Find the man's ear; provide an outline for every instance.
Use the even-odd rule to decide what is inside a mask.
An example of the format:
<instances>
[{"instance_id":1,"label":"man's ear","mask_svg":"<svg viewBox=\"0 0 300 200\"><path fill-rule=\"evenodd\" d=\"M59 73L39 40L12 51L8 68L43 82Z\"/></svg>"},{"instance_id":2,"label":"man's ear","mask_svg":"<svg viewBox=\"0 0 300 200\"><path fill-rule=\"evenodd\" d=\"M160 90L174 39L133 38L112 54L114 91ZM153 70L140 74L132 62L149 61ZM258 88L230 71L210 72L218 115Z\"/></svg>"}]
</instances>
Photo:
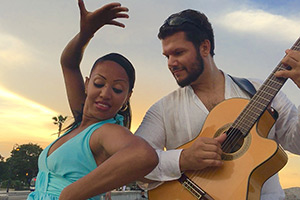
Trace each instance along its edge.
<instances>
[{"instance_id":1,"label":"man's ear","mask_svg":"<svg viewBox=\"0 0 300 200\"><path fill-rule=\"evenodd\" d=\"M88 86L90 79L87 77L85 77L85 84L84 82L85 86L85 94L87 94Z\"/></svg>"},{"instance_id":2,"label":"man's ear","mask_svg":"<svg viewBox=\"0 0 300 200\"><path fill-rule=\"evenodd\" d=\"M205 57L209 55L210 55L211 44L209 40L207 39L205 39L201 44L199 48L200 54L201 55L203 56L201 57Z\"/></svg>"}]
</instances>

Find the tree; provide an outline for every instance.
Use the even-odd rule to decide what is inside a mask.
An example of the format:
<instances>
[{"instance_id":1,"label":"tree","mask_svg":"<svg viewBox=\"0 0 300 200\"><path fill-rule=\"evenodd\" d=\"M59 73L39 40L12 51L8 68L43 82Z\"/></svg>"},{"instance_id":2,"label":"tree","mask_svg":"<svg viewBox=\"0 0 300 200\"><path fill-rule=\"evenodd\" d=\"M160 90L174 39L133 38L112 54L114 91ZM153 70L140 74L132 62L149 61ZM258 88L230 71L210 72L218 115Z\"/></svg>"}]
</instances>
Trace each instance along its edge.
<instances>
[{"instance_id":1,"label":"tree","mask_svg":"<svg viewBox=\"0 0 300 200\"><path fill-rule=\"evenodd\" d=\"M5 173L7 170L7 165L5 161L4 162L4 158L0 153L0 173L1 171L0 176L0 183L1 181L1 180L5 180L7 177L7 173Z\"/></svg>"},{"instance_id":2,"label":"tree","mask_svg":"<svg viewBox=\"0 0 300 200\"><path fill-rule=\"evenodd\" d=\"M0 162L3 162L4 161L4 157L0 154Z\"/></svg>"},{"instance_id":3,"label":"tree","mask_svg":"<svg viewBox=\"0 0 300 200\"><path fill-rule=\"evenodd\" d=\"M36 176L38 171L38 158L43 149L38 145L36 144L28 143L30 144L17 145L17 143L11 152L11 157L6 160L7 164L9 167L8 172L9 170L9 179L15 180L19 180L25 184L29 182L30 181L32 177Z\"/></svg>"},{"instance_id":4,"label":"tree","mask_svg":"<svg viewBox=\"0 0 300 200\"><path fill-rule=\"evenodd\" d=\"M64 116L60 115L58 116L56 118L56 116L52 118L54 121L53 123L56 125L58 125L58 133L57 131L56 135L57 133L59 138L62 130L62 126L65 121L66 121L67 117L68 116Z\"/></svg>"}]
</instances>

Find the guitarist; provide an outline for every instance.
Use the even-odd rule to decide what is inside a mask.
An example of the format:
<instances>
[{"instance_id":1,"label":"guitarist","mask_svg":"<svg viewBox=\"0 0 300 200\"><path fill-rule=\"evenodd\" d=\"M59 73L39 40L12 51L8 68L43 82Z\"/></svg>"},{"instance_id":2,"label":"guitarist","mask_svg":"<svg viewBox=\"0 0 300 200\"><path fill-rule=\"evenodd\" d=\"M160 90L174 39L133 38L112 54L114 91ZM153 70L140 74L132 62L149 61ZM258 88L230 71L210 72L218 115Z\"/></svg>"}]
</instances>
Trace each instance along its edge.
<instances>
[{"instance_id":1,"label":"guitarist","mask_svg":"<svg viewBox=\"0 0 300 200\"><path fill-rule=\"evenodd\" d=\"M237 97L249 98L249 95L244 91L224 72L218 69L214 61L214 36L212 27L206 16L199 12L192 10L186 10L171 15L160 28L158 36L162 43L162 53L166 57L169 70L172 74L180 87L157 102L148 110L141 124L136 133L147 141L156 149L160 159L159 165L149 174L145 177L156 182L148 184L148 189L155 187L163 181L167 181L179 179L183 171L190 170L200 170L210 166L218 167L222 166L221 156L222 152L220 145L224 140L226 136L222 135L215 139L200 137L196 139L190 147L182 150L176 148L190 141L198 135L202 127L209 112L219 103L226 99ZM284 149L296 154L300 154L300 125L299 112L289 99L280 91L274 99L271 106L275 108L279 114L277 121L269 133L268 137L275 140L282 145ZM286 50L286 56L282 61L283 64L291 66L291 70L278 72L277 71L276 76L290 78L294 81L296 85L300 88L300 53L296 51ZM261 194L261 199L268 199L272 200L283 199L285 195L280 185L278 175L276 174L267 180L263 186ZM258 89L262 81L251 79L251 83ZM225 118L229 113L223 113ZM163 151L165 147L168 151Z\"/></svg>"}]
</instances>

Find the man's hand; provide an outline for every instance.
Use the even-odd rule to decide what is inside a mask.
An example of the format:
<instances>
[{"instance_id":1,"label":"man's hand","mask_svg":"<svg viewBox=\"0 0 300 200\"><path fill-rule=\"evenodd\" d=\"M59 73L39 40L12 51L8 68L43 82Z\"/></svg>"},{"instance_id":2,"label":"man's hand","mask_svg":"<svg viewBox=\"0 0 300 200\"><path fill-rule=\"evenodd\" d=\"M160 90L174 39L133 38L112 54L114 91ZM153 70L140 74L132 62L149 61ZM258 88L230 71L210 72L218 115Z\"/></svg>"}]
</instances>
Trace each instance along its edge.
<instances>
[{"instance_id":1,"label":"man's hand","mask_svg":"<svg viewBox=\"0 0 300 200\"><path fill-rule=\"evenodd\" d=\"M298 51L288 49L287 51L286 49L286 56L282 59L281 63L287 66L290 66L291 68L292 69L288 70L277 71L275 74L276 77L280 77L289 78L300 88L300 52Z\"/></svg>"},{"instance_id":2,"label":"man's hand","mask_svg":"<svg viewBox=\"0 0 300 200\"><path fill-rule=\"evenodd\" d=\"M217 167L222 166L223 162L221 159L221 156L223 152L221 148L222 141L223 142L226 138L226 134L222 134L222 135L216 138L212 138L202 137L197 138L189 148L183 150L180 157L180 167L181 171L192 170L201 170L207 167Z\"/></svg>"}]
</instances>

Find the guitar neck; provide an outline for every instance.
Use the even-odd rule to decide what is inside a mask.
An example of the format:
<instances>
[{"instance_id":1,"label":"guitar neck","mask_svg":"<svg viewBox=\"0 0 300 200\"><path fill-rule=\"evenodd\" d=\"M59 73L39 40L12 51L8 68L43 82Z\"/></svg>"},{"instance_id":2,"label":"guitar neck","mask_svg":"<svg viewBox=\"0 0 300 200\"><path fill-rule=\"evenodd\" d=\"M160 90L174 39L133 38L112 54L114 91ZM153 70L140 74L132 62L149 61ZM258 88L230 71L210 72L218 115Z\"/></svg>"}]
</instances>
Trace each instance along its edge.
<instances>
[{"instance_id":1,"label":"guitar neck","mask_svg":"<svg viewBox=\"0 0 300 200\"><path fill-rule=\"evenodd\" d=\"M287 80L287 78L278 78L273 75L278 71L283 70L289 70L290 66L285 66L280 62L277 66L265 81L252 98L248 104L234 122L232 128L240 130L243 135L246 136L262 114L266 110L268 106ZM293 50L298 50L299 52L300 46L300 37L291 48Z\"/></svg>"}]
</instances>

